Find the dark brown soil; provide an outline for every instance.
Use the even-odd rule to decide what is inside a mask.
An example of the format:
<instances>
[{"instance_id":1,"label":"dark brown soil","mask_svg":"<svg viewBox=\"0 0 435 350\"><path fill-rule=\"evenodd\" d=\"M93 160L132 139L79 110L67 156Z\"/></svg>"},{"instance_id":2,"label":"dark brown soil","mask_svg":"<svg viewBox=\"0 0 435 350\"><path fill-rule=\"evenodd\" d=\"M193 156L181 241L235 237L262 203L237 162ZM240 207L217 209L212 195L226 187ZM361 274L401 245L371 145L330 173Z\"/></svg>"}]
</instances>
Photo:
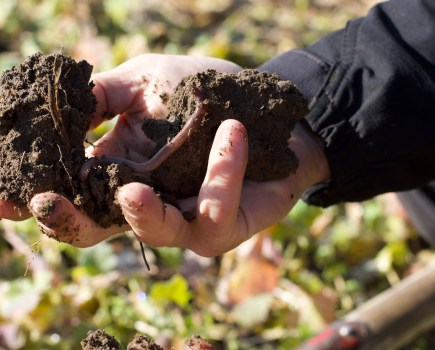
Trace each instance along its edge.
<instances>
[{"instance_id":1,"label":"dark brown soil","mask_svg":"<svg viewBox=\"0 0 435 350\"><path fill-rule=\"evenodd\" d=\"M146 336L142 335L136 335L132 341L127 345L127 350L163 350L163 348L156 344L153 340Z\"/></svg>"},{"instance_id":2,"label":"dark brown soil","mask_svg":"<svg viewBox=\"0 0 435 350\"><path fill-rule=\"evenodd\" d=\"M185 342L184 346L184 350L214 350L215 348L209 343L205 340L199 336L195 335L197 336L193 336Z\"/></svg>"},{"instance_id":3,"label":"dark brown soil","mask_svg":"<svg viewBox=\"0 0 435 350\"><path fill-rule=\"evenodd\" d=\"M105 331L101 330L97 330L95 331L89 331L86 338L82 340L81 345L83 350L121 350L120 344L118 342L113 336L108 335Z\"/></svg>"},{"instance_id":4,"label":"dark brown soil","mask_svg":"<svg viewBox=\"0 0 435 350\"><path fill-rule=\"evenodd\" d=\"M236 119L242 122L247 129L249 144L249 159L245 175L248 180L263 181L284 178L297 169L298 160L288 146L288 140L295 123L307 113L306 101L289 81L280 81L277 76L246 69L238 74L223 74L210 70L186 78L179 84L170 103L168 120L146 119L143 129L147 136L157 142L157 150L167 142L168 134L173 137L189 118L196 106L195 98L190 87L195 86L204 94L204 107L208 113L199 133L195 132L183 146L161 166L152 173L153 184L159 190L179 198L191 196L198 192L206 171L209 152L217 129L223 119Z\"/></svg>"},{"instance_id":5,"label":"dark brown soil","mask_svg":"<svg viewBox=\"0 0 435 350\"><path fill-rule=\"evenodd\" d=\"M1 199L14 201L18 207L25 207L35 193L53 190L73 198L73 193L78 192L78 182L73 180L85 159L83 143L90 120L90 116L95 110L96 100L92 92L93 84L89 82L93 67L83 61L77 63L66 57L59 55L42 56L38 54L28 58L23 64L3 73L0 79L0 156L2 161L0 171L0 193ZM55 127L54 119L58 119L59 113L61 120L56 122L59 126ZM56 76L60 73L59 82L55 82ZM57 68L53 67L56 60ZM64 140L59 136L64 134Z\"/></svg>"},{"instance_id":6,"label":"dark brown soil","mask_svg":"<svg viewBox=\"0 0 435 350\"><path fill-rule=\"evenodd\" d=\"M92 92L93 83L89 82L92 68L85 60L77 63L70 58L59 54L49 55L35 54L25 60L22 64L3 73L0 79L0 156L2 161L0 168L0 199L13 201L19 208L25 208L34 194L51 191L64 195L85 211L101 225L106 227L113 223L121 224L124 222L119 207L113 204L113 194L117 187L134 179L129 170L118 166L112 166L94 171L88 182L81 182L77 175L85 159L84 142L97 101ZM75 232L70 232L71 243L75 237ZM53 207L47 202L47 212ZM68 237L68 233L64 232L63 237Z\"/></svg>"},{"instance_id":7,"label":"dark brown soil","mask_svg":"<svg viewBox=\"0 0 435 350\"><path fill-rule=\"evenodd\" d=\"M150 175L141 178L125 166L114 164L94 167L84 182L77 176L85 160L84 143L88 127L97 102L92 92L93 85L90 79L92 68L86 61L77 62L61 54L44 55L36 53L20 65L4 72L0 79L0 156L2 160L0 168L0 199L13 201L20 208L26 207L34 194L47 191L54 191L70 199L103 227L124 222L120 209L113 201L116 188L128 182L141 181L151 185L166 198L180 199L197 194L205 174L209 152L214 134L222 120L232 118L242 121L247 129L249 142L249 161L245 178L262 181L284 178L295 171L298 165L297 158L288 147L288 139L295 123L307 113L306 101L290 82L279 80L277 76L246 69L238 74L219 74L214 71L209 71L185 78L176 89L174 96L170 99L168 120L146 119L143 129L147 136L156 142L156 151L177 134L195 109L197 101L192 89L193 85L201 92L206 113L205 121L172 156Z\"/></svg>"}]
</instances>

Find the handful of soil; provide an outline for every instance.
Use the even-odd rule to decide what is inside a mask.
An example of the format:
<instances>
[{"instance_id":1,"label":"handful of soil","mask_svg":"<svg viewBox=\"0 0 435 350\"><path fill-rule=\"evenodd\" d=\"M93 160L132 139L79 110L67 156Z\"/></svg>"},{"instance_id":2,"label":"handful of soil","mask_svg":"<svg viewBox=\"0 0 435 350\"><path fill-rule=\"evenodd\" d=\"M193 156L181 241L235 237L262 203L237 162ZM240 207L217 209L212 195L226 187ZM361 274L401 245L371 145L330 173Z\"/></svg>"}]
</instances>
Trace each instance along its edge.
<instances>
[{"instance_id":1,"label":"handful of soil","mask_svg":"<svg viewBox=\"0 0 435 350\"><path fill-rule=\"evenodd\" d=\"M139 174L121 162L110 164L102 160L90 169L85 179L79 175L85 161L84 142L97 101L92 92L93 85L90 81L92 66L84 61L77 62L61 54L43 55L38 53L27 58L22 64L4 72L0 78L0 156L2 160L0 168L0 199L13 201L19 207L24 208L35 194L48 191L52 191L67 197L103 227L125 223L120 209L114 202L114 193L118 187L133 181L140 181L152 186L166 198L181 199L197 194L206 172L208 157L215 133L222 120L231 118L240 120L247 130L249 142L249 160L246 172L246 178L257 181L264 181L284 178L297 169L298 159L288 147L288 140L295 123L308 112L306 101L291 82L279 80L278 76L246 69L238 73L218 73L212 70L187 77L178 85L169 103L169 113L166 120L156 119L145 119L143 126L144 133L156 143L155 153L177 135L201 103L202 115L200 124L173 154L151 173Z\"/></svg>"}]
</instances>

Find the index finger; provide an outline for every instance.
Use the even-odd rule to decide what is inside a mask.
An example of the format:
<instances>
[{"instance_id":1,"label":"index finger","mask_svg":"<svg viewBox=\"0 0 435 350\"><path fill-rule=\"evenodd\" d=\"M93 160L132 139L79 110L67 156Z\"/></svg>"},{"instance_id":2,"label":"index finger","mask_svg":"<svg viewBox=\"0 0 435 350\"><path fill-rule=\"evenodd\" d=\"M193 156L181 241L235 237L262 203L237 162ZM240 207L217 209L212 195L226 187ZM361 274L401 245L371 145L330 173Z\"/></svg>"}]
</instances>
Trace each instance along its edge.
<instances>
[{"instance_id":1,"label":"index finger","mask_svg":"<svg viewBox=\"0 0 435 350\"><path fill-rule=\"evenodd\" d=\"M93 92L97 100L96 110L92 118L90 129L97 127L100 123L132 108L139 95L143 98L143 94L140 94L141 89L135 86L133 74L122 65L109 71L93 75L92 79L94 84Z\"/></svg>"}]
</instances>

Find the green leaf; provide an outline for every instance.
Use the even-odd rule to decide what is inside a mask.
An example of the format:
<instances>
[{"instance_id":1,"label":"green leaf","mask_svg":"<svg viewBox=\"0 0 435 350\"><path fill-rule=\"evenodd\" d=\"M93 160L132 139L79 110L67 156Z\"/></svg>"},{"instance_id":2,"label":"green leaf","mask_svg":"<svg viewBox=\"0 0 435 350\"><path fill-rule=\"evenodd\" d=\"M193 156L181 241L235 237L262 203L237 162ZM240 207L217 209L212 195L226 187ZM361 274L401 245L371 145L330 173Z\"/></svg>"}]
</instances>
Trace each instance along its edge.
<instances>
[{"instance_id":1,"label":"green leaf","mask_svg":"<svg viewBox=\"0 0 435 350\"><path fill-rule=\"evenodd\" d=\"M232 316L234 317L236 322L241 326L247 328L251 328L264 323L268 318L269 312L271 308L274 297L270 294L261 294L249 298L235 306L232 312Z\"/></svg>"},{"instance_id":2,"label":"green leaf","mask_svg":"<svg viewBox=\"0 0 435 350\"><path fill-rule=\"evenodd\" d=\"M103 242L95 246L90 248L86 248L79 251L80 252L78 260L79 264L86 267L91 274L97 274L103 272L108 272L112 270L116 267L117 263L117 256L113 252L113 247L109 243Z\"/></svg>"},{"instance_id":3,"label":"green leaf","mask_svg":"<svg viewBox=\"0 0 435 350\"><path fill-rule=\"evenodd\" d=\"M150 291L150 299L155 302L165 304L169 302L173 302L181 307L185 307L188 303L192 296L187 281L181 275L177 274L167 281L154 283Z\"/></svg>"},{"instance_id":4,"label":"green leaf","mask_svg":"<svg viewBox=\"0 0 435 350\"><path fill-rule=\"evenodd\" d=\"M127 2L116 0L107 0L103 2L104 6L104 9L107 14L113 21L114 22L121 27L124 25L129 14L130 8L129 3Z\"/></svg>"},{"instance_id":5,"label":"green leaf","mask_svg":"<svg viewBox=\"0 0 435 350\"><path fill-rule=\"evenodd\" d=\"M48 272L40 272L34 281L28 278L22 278L9 282L4 282L0 284L0 316L4 318L9 318L18 319L36 308L40 301L43 293L49 288L52 277L52 274Z\"/></svg>"}]
</instances>

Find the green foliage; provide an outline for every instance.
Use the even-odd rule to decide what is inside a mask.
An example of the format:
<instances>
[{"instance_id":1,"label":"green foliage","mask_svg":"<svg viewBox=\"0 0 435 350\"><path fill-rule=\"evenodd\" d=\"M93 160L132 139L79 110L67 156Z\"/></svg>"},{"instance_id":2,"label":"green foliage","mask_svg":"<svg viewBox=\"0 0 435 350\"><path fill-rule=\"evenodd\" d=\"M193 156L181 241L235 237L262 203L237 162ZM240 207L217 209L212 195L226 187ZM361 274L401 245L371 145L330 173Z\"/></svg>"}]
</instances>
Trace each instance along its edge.
<instances>
[{"instance_id":1,"label":"green foliage","mask_svg":"<svg viewBox=\"0 0 435 350\"><path fill-rule=\"evenodd\" d=\"M260 295L253 296L240 303L236 305L232 311L232 314L235 319L236 324L242 327L249 329L259 326L265 323L268 319L269 313L271 309L273 301L273 296L269 294L258 294Z\"/></svg>"},{"instance_id":2,"label":"green foliage","mask_svg":"<svg viewBox=\"0 0 435 350\"><path fill-rule=\"evenodd\" d=\"M192 296L187 282L181 275L176 274L167 281L163 282L155 282L151 288L149 296L154 302L166 305L167 303L172 302L181 307L184 308L188 305L188 303Z\"/></svg>"},{"instance_id":3,"label":"green foliage","mask_svg":"<svg viewBox=\"0 0 435 350\"><path fill-rule=\"evenodd\" d=\"M113 253L111 245L104 242L94 247L88 248L79 251L77 259L78 267L86 270L86 274L91 275L97 275L103 273L108 272L116 268L117 262L117 257ZM73 277L79 277L74 275L74 272L77 271L77 267L73 272Z\"/></svg>"}]
</instances>

